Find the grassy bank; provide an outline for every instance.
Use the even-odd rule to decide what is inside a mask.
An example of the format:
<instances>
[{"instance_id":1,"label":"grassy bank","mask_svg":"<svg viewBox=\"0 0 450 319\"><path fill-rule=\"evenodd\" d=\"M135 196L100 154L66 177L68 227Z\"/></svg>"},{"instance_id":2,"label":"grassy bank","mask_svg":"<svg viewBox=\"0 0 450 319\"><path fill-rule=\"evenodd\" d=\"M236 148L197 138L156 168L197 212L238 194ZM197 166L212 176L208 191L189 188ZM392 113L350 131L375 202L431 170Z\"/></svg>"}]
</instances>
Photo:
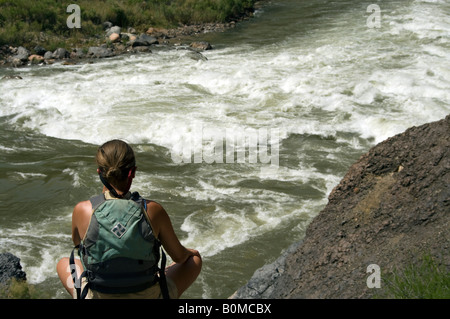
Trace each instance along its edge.
<instances>
[{"instance_id":1,"label":"grassy bank","mask_svg":"<svg viewBox=\"0 0 450 319\"><path fill-rule=\"evenodd\" d=\"M424 255L419 263L407 265L404 269L396 269L390 274L383 278L384 291L376 296L376 298L401 299L450 299L450 274L445 265L439 262L430 255Z\"/></svg>"},{"instance_id":2,"label":"grassy bank","mask_svg":"<svg viewBox=\"0 0 450 319\"><path fill-rule=\"evenodd\" d=\"M65 47L103 36L103 22L108 21L123 28L132 27L138 32L145 32L150 26L168 28L175 27L181 24L196 24L214 22L223 22L237 18L253 7L255 0L99 0L95 1L87 0L70 1L52 0L14 0L0 0L0 45L8 44L14 46L23 45L30 48L38 44L53 49L57 47ZM71 29L67 27L67 19L72 12L66 13L67 7L72 3L79 5L81 9L81 29Z\"/></svg>"}]
</instances>

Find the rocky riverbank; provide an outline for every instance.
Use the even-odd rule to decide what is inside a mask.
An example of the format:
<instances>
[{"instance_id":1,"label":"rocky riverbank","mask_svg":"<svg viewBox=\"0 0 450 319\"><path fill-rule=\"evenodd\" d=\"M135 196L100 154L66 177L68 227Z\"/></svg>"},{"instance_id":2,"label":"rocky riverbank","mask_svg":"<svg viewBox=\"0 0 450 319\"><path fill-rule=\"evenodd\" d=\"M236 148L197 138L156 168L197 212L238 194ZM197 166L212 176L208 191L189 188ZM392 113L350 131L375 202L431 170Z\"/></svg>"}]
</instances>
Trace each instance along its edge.
<instances>
[{"instance_id":1,"label":"rocky riverbank","mask_svg":"<svg viewBox=\"0 0 450 319\"><path fill-rule=\"evenodd\" d=\"M310 224L302 241L294 244L273 263L257 270L247 284L238 290L231 298L370 298L382 294L384 287L383 279L395 269L402 269L411 264L419 264L424 255L429 255L450 272L450 213L450 115L443 120L412 128L375 146L355 163L329 196L329 203ZM381 288L370 288L367 283L369 265L377 265L381 271Z\"/></svg>"},{"instance_id":2,"label":"rocky riverbank","mask_svg":"<svg viewBox=\"0 0 450 319\"><path fill-rule=\"evenodd\" d=\"M107 58L129 53L145 52L152 53L152 47L156 45L165 45L170 47L183 45L187 48L196 51L202 51L212 49L211 44L200 40L196 42L194 38L205 32L222 32L228 28L232 28L235 24L229 23L227 24L207 24L199 26L186 26L175 29L163 29L149 28L146 33L137 34L133 28L130 28L124 33L120 27L112 25L105 30L105 43L94 46L79 48L73 48L70 50L63 48L59 48L53 51L49 51L42 47L38 46L30 50L22 46L18 47L14 47L7 45L0 47L0 66L19 67L27 65L46 65L61 62L64 64L74 64L91 59L96 59Z\"/></svg>"},{"instance_id":3,"label":"rocky riverbank","mask_svg":"<svg viewBox=\"0 0 450 319\"><path fill-rule=\"evenodd\" d=\"M151 53L152 47L158 45L163 45L169 47L177 47L182 46L187 49L199 52L212 49L213 46L208 42L202 41L201 36L204 34L214 32L222 32L236 27L237 23L250 19L253 15L253 10L242 13L241 17L235 19L229 22L221 23L204 23L196 25L183 25L176 28L161 28L149 27L145 33L138 33L134 28L130 27L125 29L115 25L107 21L103 23L104 31L103 39L84 39L85 43L94 41L96 45L82 46L68 49L66 48L60 48L50 51L40 45L33 48L27 48L25 43L23 46L15 47L8 45L0 46L0 66L13 67L19 67L27 65L46 65L61 62L69 65L87 61L94 59L107 58L130 53ZM260 1L255 3L254 10L261 9L266 3L266 1ZM46 38L46 34L41 34L42 38Z\"/></svg>"}]
</instances>

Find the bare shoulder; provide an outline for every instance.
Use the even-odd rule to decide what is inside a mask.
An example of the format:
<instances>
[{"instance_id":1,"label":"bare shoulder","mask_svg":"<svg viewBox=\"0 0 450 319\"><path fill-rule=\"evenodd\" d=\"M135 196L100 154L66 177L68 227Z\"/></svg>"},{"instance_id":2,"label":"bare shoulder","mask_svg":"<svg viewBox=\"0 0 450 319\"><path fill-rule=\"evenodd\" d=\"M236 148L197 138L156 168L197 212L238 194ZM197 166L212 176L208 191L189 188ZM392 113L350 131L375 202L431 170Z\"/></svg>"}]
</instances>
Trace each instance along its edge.
<instances>
[{"instance_id":1,"label":"bare shoulder","mask_svg":"<svg viewBox=\"0 0 450 319\"><path fill-rule=\"evenodd\" d=\"M163 213L166 213L162 205L157 202L153 201L147 201L147 210L149 214L156 215Z\"/></svg>"},{"instance_id":2,"label":"bare shoulder","mask_svg":"<svg viewBox=\"0 0 450 319\"><path fill-rule=\"evenodd\" d=\"M156 226L160 223L165 221L165 220L168 216L166 211L165 210L162 205L157 202L152 201L148 201L147 204L147 211L148 217L152 223Z\"/></svg>"},{"instance_id":3,"label":"bare shoulder","mask_svg":"<svg viewBox=\"0 0 450 319\"><path fill-rule=\"evenodd\" d=\"M74 214L84 214L89 213L89 215L92 211L92 205L90 201L88 200L84 201L82 201L77 204L74 209Z\"/></svg>"},{"instance_id":4,"label":"bare shoulder","mask_svg":"<svg viewBox=\"0 0 450 319\"><path fill-rule=\"evenodd\" d=\"M91 203L88 199L87 201L83 201L78 203L74 208L72 216L72 219L74 226L79 227L81 231L85 231L92 215L92 205Z\"/></svg>"},{"instance_id":5,"label":"bare shoulder","mask_svg":"<svg viewBox=\"0 0 450 319\"><path fill-rule=\"evenodd\" d=\"M162 227L164 227L164 224L167 223L168 216L165 210L162 205L156 202L152 201L147 201L147 214L154 232L155 236L158 237Z\"/></svg>"}]
</instances>

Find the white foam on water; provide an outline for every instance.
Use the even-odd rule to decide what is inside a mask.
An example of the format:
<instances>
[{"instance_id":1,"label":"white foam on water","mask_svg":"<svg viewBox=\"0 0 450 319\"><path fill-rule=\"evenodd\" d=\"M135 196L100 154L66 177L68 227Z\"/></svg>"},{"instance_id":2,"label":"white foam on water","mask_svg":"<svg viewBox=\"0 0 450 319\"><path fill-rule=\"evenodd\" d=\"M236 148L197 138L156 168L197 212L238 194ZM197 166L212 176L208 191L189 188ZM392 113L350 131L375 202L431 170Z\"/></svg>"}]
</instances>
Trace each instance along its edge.
<instances>
[{"instance_id":1,"label":"white foam on water","mask_svg":"<svg viewBox=\"0 0 450 319\"><path fill-rule=\"evenodd\" d=\"M283 201L261 204L260 200L259 203L255 202L252 209L235 210L231 213L226 209L216 206L214 212L204 212L200 211L192 213L186 218L181 226L181 230L187 234L187 237L181 239L182 244L188 247L194 247L200 251L204 257L208 257L213 256L228 248L236 246L256 237L276 229L283 223L298 218L302 215L307 216L306 220L308 220L314 215L318 208L324 205L325 201L311 201L297 202L294 208Z\"/></svg>"},{"instance_id":2,"label":"white foam on water","mask_svg":"<svg viewBox=\"0 0 450 319\"><path fill-rule=\"evenodd\" d=\"M204 257L212 256L227 248L235 246L246 241L249 237L251 230L257 225L246 217L244 212L238 212L230 213L223 209L217 208L212 214L209 214L208 219L202 219L200 223L194 220L198 213L194 213L187 217L181 226L181 230L187 233L187 238L181 240L182 244L188 247L194 247L200 251Z\"/></svg>"},{"instance_id":3,"label":"white foam on water","mask_svg":"<svg viewBox=\"0 0 450 319\"><path fill-rule=\"evenodd\" d=\"M27 270L27 279L31 284L42 283L46 278L54 276L55 266L57 262L51 252L53 248L48 249L40 249L40 258L41 260L39 266L28 266L24 264Z\"/></svg>"},{"instance_id":4,"label":"white foam on water","mask_svg":"<svg viewBox=\"0 0 450 319\"><path fill-rule=\"evenodd\" d=\"M80 187L82 182L81 178L78 171L74 169L67 168L62 171L62 172L66 174L67 174L73 178L73 182L72 183L73 187Z\"/></svg>"},{"instance_id":5,"label":"white foam on water","mask_svg":"<svg viewBox=\"0 0 450 319\"><path fill-rule=\"evenodd\" d=\"M0 145L0 150L3 152L7 153L11 153L15 152L15 149L11 148L6 146Z\"/></svg>"},{"instance_id":6,"label":"white foam on water","mask_svg":"<svg viewBox=\"0 0 450 319\"><path fill-rule=\"evenodd\" d=\"M97 144L106 139L121 137L135 143L147 141L167 147L175 152L179 151L191 132L200 126L213 125L222 130L232 126L245 130L250 127L275 126L287 128L287 133L312 132L326 135L348 127L349 122L324 123L317 119L307 118L309 108L315 107L327 112L342 112L355 113L354 103L372 104L377 97L395 94L417 99L422 98L448 100L448 93L435 85L423 88L412 73L398 73L394 75L381 71L355 85L352 98L341 94L341 87L330 85L328 77L334 77L340 82L338 77L339 69L322 66L303 69L310 56L305 60L292 50L270 58L249 60L250 57L233 57L236 61L227 62L227 68L222 67L230 57L222 56L220 52L212 53L208 61L190 65L180 59L181 66L168 65L168 70L139 69L140 75L126 77L124 68L131 68L114 61L110 67L119 71L104 70L102 76L92 75L93 79L78 78L74 90L72 82L60 83L55 87L28 81L30 87L27 92L13 92L18 88L8 87L9 94L3 98L10 108L2 111L2 115L17 114L13 121L22 122L25 127L38 130L47 135L67 139L78 139ZM329 60L335 64L339 53L333 54L333 49L327 45L317 49L316 63ZM55 75L55 83L67 77L72 79L83 67ZM165 63L168 58L161 54L155 57L148 57L146 63ZM366 133L358 127L353 127L357 132L376 137L376 130ZM164 83L164 85L152 85L152 83ZM273 113L281 115L274 119Z\"/></svg>"}]
</instances>

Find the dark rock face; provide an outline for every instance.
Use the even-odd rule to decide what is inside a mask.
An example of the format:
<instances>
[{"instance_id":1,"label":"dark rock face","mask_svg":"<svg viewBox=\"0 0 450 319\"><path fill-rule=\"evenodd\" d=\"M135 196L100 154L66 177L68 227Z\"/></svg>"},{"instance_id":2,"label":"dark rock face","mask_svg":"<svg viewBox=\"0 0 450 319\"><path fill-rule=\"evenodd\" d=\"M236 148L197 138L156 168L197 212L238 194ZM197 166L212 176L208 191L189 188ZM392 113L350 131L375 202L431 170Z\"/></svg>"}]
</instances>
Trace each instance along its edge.
<instances>
[{"instance_id":1,"label":"dark rock face","mask_svg":"<svg viewBox=\"0 0 450 319\"><path fill-rule=\"evenodd\" d=\"M417 263L423 255L429 254L442 262L450 269L449 243L450 237L450 115L443 120L412 128L377 145L353 164L345 176L329 195L329 203L310 224L302 242L271 265L264 266L262 270L258 270L248 284L237 291L233 298L371 298L378 289L367 287L367 267L372 264L379 265L382 276L409 263ZM254 284L266 281L264 285Z\"/></svg>"},{"instance_id":2,"label":"dark rock face","mask_svg":"<svg viewBox=\"0 0 450 319\"><path fill-rule=\"evenodd\" d=\"M230 299L268 299L273 298L272 295L278 290L283 288L278 286L281 281L280 278L283 275L286 268L286 259L288 255L294 253L302 243L300 240L300 242L292 244L288 249L284 251L280 257L275 261L256 270L252 277L245 286L242 287L231 296Z\"/></svg>"},{"instance_id":3,"label":"dark rock face","mask_svg":"<svg viewBox=\"0 0 450 319\"><path fill-rule=\"evenodd\" d=\"M20 264L20 259L12 254L10 253L0 253L0 284L8 284L9 280L13 278L20 280L26 280L26 272L22 271L22 267Z\"/></svg>"}]
</instances>

